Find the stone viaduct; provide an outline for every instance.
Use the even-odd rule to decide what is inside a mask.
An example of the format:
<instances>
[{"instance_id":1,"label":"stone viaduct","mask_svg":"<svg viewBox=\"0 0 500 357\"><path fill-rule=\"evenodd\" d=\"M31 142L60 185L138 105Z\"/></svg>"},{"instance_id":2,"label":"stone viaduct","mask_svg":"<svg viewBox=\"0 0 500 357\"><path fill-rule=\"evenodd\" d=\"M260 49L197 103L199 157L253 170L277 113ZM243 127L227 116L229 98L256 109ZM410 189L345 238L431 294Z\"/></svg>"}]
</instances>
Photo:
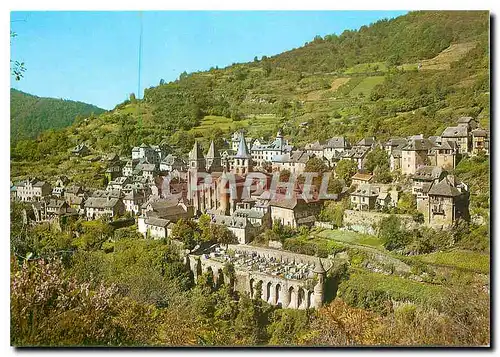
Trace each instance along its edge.
<instances>
[{"instance_id":1,"label":"stone viaduct","mask_svg":"<svg viewBox=\"0 0 500 357\"><path fill-rule=\"evenodd\" d=\"M260 291L261 298L270 304L288 308L297 309L318 308L322 306L324 301L324 289L326 272L320 259L315 257L263 248L253 247L242 245L229 245L230 250L239 251L255 252L267 258L278 258L285 263L290 262L314 264L314 277L300 280L290 279L280 276L271 275L264 272L244 269L235 267L234 281L230 281L229 277L224 275L224 267L226 263L213 259L204 254L199 255L189 254L185 256L185 262L193 273L195 281L202 274L206 272L213 273L214 285L227 284L233 284L236 291L248 293L251 298L259 298L258 293Z\"/></svg>"}]
</instances>

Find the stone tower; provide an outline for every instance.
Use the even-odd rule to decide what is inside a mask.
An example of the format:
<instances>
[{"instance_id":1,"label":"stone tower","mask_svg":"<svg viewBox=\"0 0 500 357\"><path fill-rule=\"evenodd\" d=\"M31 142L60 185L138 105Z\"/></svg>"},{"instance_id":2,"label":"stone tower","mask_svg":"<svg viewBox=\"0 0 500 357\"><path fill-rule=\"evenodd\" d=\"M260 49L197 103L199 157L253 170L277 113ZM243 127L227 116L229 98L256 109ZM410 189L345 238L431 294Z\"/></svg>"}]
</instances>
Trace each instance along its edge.
<instances>
[{"instance_id":1,"label":"stone tower","mask_svg":"<svg viewBox=\"0 0 500 357\"><path fill-rule=\"evenodd\" d=\"M203 198L203 192L198 189L199 180L198 173L206 171L206 162L199 144L195 141L193 148L189 154L188 187L188 197L189 201L193 206L195 216L202 210Z\"/></svg>"},{"instance_id":2,"label":"stone tower","mask_svg":"<svg viewBox=\"0 0 500 357\"><path fill-rule=\"evenodd\" d=\"M317 275L318 283L314 286L314 290L311 303L311 306L315 308L319 308L323 305L324 299L324 287L325 281L326 271L323 266L320 258L318 258L318 262L315 266L313 272Z\"/></svg>"},{"instance_id":3,"label":"stone tower","mask_svg":"<svg viewBox=\"0 0 500 357\"><path fill-rule=\"evenodd\" d=\"M278 147L282 152L284 144L284 140L282 132L282 131L281 127L278 131L275 141L277 144Z\"/></svg>"},{"instance_id":4,"label":"stone tower","mask_svg":"<svg viewBox=\"0 0 500 357\"><path fill-rule=\"evenodd\" d=\"M215 145L213 140L212 140L207 154L206 157L206 171L209 172L222 172L223 170L220 154Z\"/></svg>"},{"instance_id":5,"label":"stone tower","mask_svg":"<svg viewBox=\"0 0 500 357\"><path fill-rule=\"evenodd\" d=\"M252 162L252 158L249 152L243 132L241 132L240 139L237 152L234 158L234 165L235 173L240 175L244 175L252 171L253 164Z\"/></svg>"}]
</instances>

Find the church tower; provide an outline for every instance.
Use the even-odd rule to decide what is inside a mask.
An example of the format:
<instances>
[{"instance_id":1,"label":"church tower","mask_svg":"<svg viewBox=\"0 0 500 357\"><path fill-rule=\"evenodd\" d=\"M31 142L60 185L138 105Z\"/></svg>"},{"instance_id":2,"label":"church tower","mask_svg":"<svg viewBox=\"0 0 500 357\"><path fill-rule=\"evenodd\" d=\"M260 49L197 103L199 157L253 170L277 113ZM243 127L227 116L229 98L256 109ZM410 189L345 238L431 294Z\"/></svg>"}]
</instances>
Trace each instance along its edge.
<instances>
[{"instance_id":1,"label":"church tower","mask_svg":"<svg viewBox=\"0 0 500 357\"><path fill-rule=\"evenodd\" d=\"M206 163L201 148L196 140L193 149L189 152L188 186L188 200L193 206L195 216L202 211L203 207L203 192L198 189L199 180L198 177L198 172L206 172Z\"/></svg>"},{"instance_id":2,"label":"church tower","mask_svg":"<svg viewBox=\"0 0 500 357\"><path fill-rule=\"evenodd\" d=\"M206 170L206 166L205 159L203 155L202 150L200 146L196 140L192 150L190 151L189 156L189 169L191 170L195 170L200 172L204 172Z\"/></svg>"},{"instance_id":3,"label":"church tower","mask_svg":"<svg viewBox=\"0 0 500 357\"><path fill-rule=\"evenodd\" d=\"M284 143L284 139L281 127L278 131L275 141L276 144L280 151L283 151Z\"/></svg>"},{"instance_id":4,"label":"church tower","mask_svg":"<svg viewBox=\"0 0 500 357\"><path fill-rule=\"evenodd\" d=\"M253 167L252 158L249 152L243 132L241 132L240 139L237 152L234 158L234 165L235 173L240 175L244 175L252 171Z\"/></svg>"},{"instance_id":5,"label":"church tower","mask_svg":"<svg viewBox=\"0 0 500 357\"><path fill-rule=\"evenodd\" d=\"M209 172L222 172L223 170L220 154L216 147L215 146L214 141L212 140L207 154L206 157L206 171Z\"/></svg>"}]
</instances>

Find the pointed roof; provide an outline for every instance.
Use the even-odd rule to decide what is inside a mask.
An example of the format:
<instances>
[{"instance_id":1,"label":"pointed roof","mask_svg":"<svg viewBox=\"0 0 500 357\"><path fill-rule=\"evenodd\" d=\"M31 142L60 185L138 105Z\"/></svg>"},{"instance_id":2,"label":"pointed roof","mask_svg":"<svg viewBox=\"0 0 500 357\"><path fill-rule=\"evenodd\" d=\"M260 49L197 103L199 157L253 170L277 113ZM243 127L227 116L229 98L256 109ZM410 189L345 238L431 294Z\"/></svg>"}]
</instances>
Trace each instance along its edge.
<instances>
[{"instance_id":1,"label":"pointed roof","mask_svg":"<svg viewBox=\"0 0 500 357\"><path fill-rule=\"evenodd\" d=\"M313 272L316 273L322 274L326 273L326 271L323 266L321 260L321 258L318 258L318 262L315 266Z\"/></svg>"},{"instance_id":2,"label":"pointed roof","mask_svg":"<svg viewBox=\"0 0 500 357\"><path fill-rule=\"evenodd\" d=\"M215 145L213 139L210 144L210 146L208 152L206 156L206 158L211 158L211 159L215 158L219 158L220 156L219 151L215 149Z\"/></svg>"},{"instance_id":3,"label":"pointed roof","mask_svg":"<svg viewBox=\"0 0 500 357\"><path fill-rule=\"evenodd\" d=\"M235 158L242 158L246 159L251 158L250 154L248 152L248 148L244 136L243 132L241 132L239 145L238 148Z\"/></svg>"},{"instance_id":4,"label":"pointed roof","mask_svg":"<svg viewBox=\"0 0 500 357\"><path fill-rule=\"evenodd\" d=\"M460 190L455 187L457 183L454 176L449 176L444 178L438 183L432 186L427 195L433 195L449 197L453 197L460 196L461 194Z\"/></svg>"},{"instance_id":5,"label":"pointed roof","mask_svg":"<svg viewBox=\"0 0 500 357\"><path fill-rule=\"evenodd\" d=\"M204 158L201 147L197 141L195 141L193 148L190 152L189 155L189 159L192 160L203 160Z\"/></svg>"}]
</instances>

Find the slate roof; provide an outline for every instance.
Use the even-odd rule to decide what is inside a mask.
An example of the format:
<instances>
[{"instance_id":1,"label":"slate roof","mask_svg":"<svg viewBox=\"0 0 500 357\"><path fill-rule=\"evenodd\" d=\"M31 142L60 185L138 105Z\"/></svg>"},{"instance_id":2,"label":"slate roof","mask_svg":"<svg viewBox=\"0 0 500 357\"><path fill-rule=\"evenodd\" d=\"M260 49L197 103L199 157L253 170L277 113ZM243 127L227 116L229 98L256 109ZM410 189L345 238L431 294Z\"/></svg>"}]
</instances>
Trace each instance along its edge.
<instances>
[{"instance_id":1,"label":"slate roof","mask_svg":"<svg viewBox=\"0 0 500 357\"><path fill-rule=\"evenodd\" d=\"M118 203L119 199L117 198L113 198L109 199L100 197L91 197L86 200L84 207L89 208L111 208L115 207Z\"/></svg>"},{"instance_id":2,"label":"slate roof","mask_svg":"<svg viewBox=\"0 0 500 357\"><path fill-rule=\"evenodd\" d=\"M453 197L460 196L461 194L460 190L453 186L453 184L449 181L448 177L444 177L439 183L432 185L431 189L429 190L428 195L432 195L449 197Z\"/></svg>"},{"instance_id":3,"label":"slate roof","mask_svg":"<svg viewBox=\"0 0 500 357\"><path fill-rule=\"evenodd\" d=\"M463 126L458 126L454 127L447 127L443 132L441 136L444 138L445 137L453 137L451 138L466 137L467 135L467 127Z\"/></svg>"},{"instance_id":4,"label":"slate roof","mask_svg":"<svg viewBox=\"0 0 500 357\"><path fill-rule=\"evenodd\" d=\"M238 209L233 212L233 216L240 217L246 217L256 219L262 219L264 215L265 214L261 211L254 210L250 209Z\"/></svg>"},{"instance_id":5,"label":"slate roof","mask_svg":"<svg viewBox=\"0 0 500 357\"><path fill-rule=\"evenodd\" d=\"M165 228L170 222L170 220L154 217L150 217L145 220L145 223L148 225Z\"/></svg>"},{"instance_id":6,"label":"slate roof","mask_svg":"<svg viewBox=\"0 0 500 357\"><path fill-rule=\"evenodd\" d=\"M241 134L238 149L236 155L235 154L234 158L242 159L246 159L251 158L251 155L249 154L247 144L243 134L242 132Z\"/></svg>"},{"instance_id":7,"label":"slate roof","mask_svg":"<svg viewBox=\"0 0 500 357\"><path fill-rule=\"evenodd\" d=\"M369 184L363 184L352 193L352 195L369 197L370 196L378 196L380 191L373 186Z\"/></svg>"},{"instance_id":8,"label":"slate roof","mask_svg":"<svg viewBox=\"0 0 500 357\"><path fill-rule=\"evenodd\" d=\"M368 137L361 139L357 144L357 146L371 146L375 144L375 138L373 137Z\"/></svg>"},{"instance_id":9,"label":"slate roof","mask_svg":"<svg viewBox=\"0 0 500 357\"><path fill-rule=\"evenodd\" d=\"M488 137L489 135L489 134L486 130L480 129L476 129L471 132L474 137Z\"/></svg>"},{"instance_id":10,"label":"slate roof","mask_svg":"<svg viewBox=\"0 0 500 357\"><path fill-rule=\"evenodd\" d=\"M422 151L431 149L433 145L432 144L430 140L426 139L411 139L408 144L403 147L402 150L411 151Z\"/></svg>"},{"instance_id":11,"label":"slate roof","mask_svg":"<svg viewBox=\"0 0 500 357\"><path fill-rule=\"evenodd\" d=\"M195 161L203 160L204 158L201 147L197 141L194 142L193 148L190 152L189 155L189 159L192 160L197 160Z\"/></svg>"},{"instance_id":12,"label":"slate roof","mask_svg":"<svg viewBox=\"0 0 500 357\"><path fill-rule=\"evenodd\" d=\"M413 174L413 179L417 180L432 181L439 178L442 174L444 170L440 167L434 166L420 166L416 171L414 175Z\"/></svg>"},{"instance_id":13,"label":"slate roof","mask_svg":"<svg viewBox=\"0 0 500 357\"><path fill-rule=\"evenodd\" d=\"M326 148L345 148L349 146L348 142L345 137L333 137L329 139L328 139L325 145L323 146Z\"/></svg>"},{"instance_id":14,"label":"slate roof","mask_svg":"<svg viewBox=\"0 0 500 357\"><path fill-rule=\"evenodd\" d=\"M464 123L469 124L470 122L476 120L472 117L460 117L457 121L457 123Z\"/></svg>"}]
</instances>

